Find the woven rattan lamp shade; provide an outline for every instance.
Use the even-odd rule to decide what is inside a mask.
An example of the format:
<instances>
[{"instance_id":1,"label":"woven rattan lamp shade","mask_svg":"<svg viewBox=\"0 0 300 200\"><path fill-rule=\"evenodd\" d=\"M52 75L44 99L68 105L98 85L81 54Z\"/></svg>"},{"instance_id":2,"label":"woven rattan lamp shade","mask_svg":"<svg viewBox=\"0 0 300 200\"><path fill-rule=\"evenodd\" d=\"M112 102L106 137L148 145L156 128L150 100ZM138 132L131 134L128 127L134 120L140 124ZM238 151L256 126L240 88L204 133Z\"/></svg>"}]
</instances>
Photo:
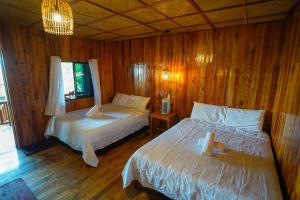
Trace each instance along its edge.
<instances>
[{"instance_id":1,"label":"woven rattan lamp shade","mask_svg":"<svg viewBox=\"0 0 300 200\"><path fill-rule=\"evenodd\" d=\"M42 15L44 30L49 33L59 35L72 35L73 33L73 15L72 10L69 4L64 0L43 0L42 3Z\"/></svg>"}]
</instances>

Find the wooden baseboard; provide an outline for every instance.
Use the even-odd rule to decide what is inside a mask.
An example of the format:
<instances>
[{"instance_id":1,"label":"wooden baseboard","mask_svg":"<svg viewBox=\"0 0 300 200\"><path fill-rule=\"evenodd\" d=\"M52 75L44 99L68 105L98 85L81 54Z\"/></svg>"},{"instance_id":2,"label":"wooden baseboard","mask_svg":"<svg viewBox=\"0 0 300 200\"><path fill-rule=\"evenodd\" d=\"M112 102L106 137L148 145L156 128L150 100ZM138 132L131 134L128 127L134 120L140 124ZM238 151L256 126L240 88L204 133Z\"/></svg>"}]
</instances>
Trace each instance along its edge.
<instances>
[{"instance_id":1,"label":"wooden baseboard","mask_svg":"<svg viewBox=\"0 0 300 200\"><path fill-rule=\"evenodd\" d=\"M29 146L21 148L22 152L26 155L31 155L33 154L49 148L58 144L59 143L58 139L54 138L51 137L51 138L42 140Z\"/></svg>"}]
</instances>

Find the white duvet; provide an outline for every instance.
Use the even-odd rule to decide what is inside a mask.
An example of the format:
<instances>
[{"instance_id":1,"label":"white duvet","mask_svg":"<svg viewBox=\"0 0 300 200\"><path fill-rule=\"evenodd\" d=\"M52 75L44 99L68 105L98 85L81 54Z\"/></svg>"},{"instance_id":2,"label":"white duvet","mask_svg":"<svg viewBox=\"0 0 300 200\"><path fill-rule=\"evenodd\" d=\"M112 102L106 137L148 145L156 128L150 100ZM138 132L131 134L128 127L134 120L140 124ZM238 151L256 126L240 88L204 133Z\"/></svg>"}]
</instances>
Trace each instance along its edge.
<instances>
[{"instance_id":1,"label":"white duvet","mask_svg":"<svg viewBox=\"0 0 300 200\"><path fill-rule=\"evenodd\" d=\"M259 199L270 200L282 199L278 178L275 168L274 161L269 138L265 133L259 132L248 132L229 127L202 122L194 119L186 118L176 125L135 152L128 161L122 173L124 189L134 180L138 180L141 185L156 190L173 199L226 199L231 200L238 199L261 200ZM204 138L208 131L212 131L216 133L216 141L220 141L225 143L225 152L216 154L212 158L200 154L201 145L198 145L199 138Z\"/></svg>"},{"instance_id":2,"label":"white duvet","mask_svg":"<svg viewBox=\"0 0 300 200\"><path fill-rule=\"evenodd\" d=\"M86 117L86 114L89 109L85 109L68 113L62 116L52 117L49 122L45 134L46 137L51 136L57 137L63 142L67 144L74 149L82 152L82 156L85 163L96 168L99 162L99 160L95 153L96 150L101 149L141 129L149 124L149 111L140 111L136 109L110 104L105 104L101 106L100 111L104 114L100 117Z\"/></svg>"}]
</instances>

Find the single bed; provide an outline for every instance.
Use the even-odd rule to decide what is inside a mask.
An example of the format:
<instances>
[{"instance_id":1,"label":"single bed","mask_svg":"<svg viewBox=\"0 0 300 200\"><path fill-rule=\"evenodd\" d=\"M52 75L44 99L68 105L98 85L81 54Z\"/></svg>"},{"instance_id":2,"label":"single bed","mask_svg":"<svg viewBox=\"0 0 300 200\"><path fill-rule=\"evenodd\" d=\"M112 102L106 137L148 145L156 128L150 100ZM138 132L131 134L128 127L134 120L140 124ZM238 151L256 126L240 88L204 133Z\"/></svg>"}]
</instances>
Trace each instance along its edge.
<instances>
[{"instance_id":1,"label":"single bed","mask_svg":"<svg viewBox=\"0 0 300 200\"><path fill-rule=\"evenodd\" d=\"M52 117L49 122L45 133L45 137L54 136L74 149L82 152L82 156L85 163L96 168L99 162L99 160L94 151L101 149L149 125L149 110L142 111L138 109L108 103L101 106L100 110L103 115L99 117L86 117L86 113L91 109L89 108L67 113L62 116Z\"/></svg>"},{"instance_id":2,"label":"single bed","mask_svg":"<svg viewBox=\"0 0 300 200\"><path fill-rule=\"evenodd\" d=\"M122 173L124 188L130 185L132 181L136 180L144 187L153 189L173 199L227 199L231 200L236 199L249 199L253 200L266 199L274 200L282 198L270 143L269 137L266 133L246 131L238 128L212 123L205 122L196 119L186 118L161 135L140 148L134 153L128 161ZM216 141L220 141L224 143L226 148L224 152L216 154L211 157L204 156L200 152L201 147L198 143L199 139L204 137L208 131L213 131L216 135Z\"/></svg>"}]
</instances>

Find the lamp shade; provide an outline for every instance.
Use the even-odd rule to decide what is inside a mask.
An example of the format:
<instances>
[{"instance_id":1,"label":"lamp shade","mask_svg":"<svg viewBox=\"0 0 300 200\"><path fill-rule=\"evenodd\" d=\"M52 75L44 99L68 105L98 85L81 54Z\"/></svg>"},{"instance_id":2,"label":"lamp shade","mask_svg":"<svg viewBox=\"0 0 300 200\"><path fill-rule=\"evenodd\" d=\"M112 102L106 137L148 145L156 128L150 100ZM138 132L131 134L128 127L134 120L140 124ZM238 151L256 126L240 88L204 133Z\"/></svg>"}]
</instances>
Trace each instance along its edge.
<instances>
[{"instance_id":1,"label":"lamp shade","mask_svg":"<svg viewBox=\"0 0 300 200\"><path fill-rule=\"evenodd\" d=\"M73 33L73 15L71 7L65 0L43 0L41 9L42 11L42 15L43 25L45 32L47 32L51 34L62 35L72 35Z\"/></svg>"},{"instance_id":2,"label":"lamp shade","mask_svg":"<svg viewBox=\"0 0 300 200\"><path fill-rule=\"evenodd\" d=\"M162 73L162 80L166 80L165 81L169 80L169 71L167 70L163 70Z\"/></svg>"}]
</instances>

